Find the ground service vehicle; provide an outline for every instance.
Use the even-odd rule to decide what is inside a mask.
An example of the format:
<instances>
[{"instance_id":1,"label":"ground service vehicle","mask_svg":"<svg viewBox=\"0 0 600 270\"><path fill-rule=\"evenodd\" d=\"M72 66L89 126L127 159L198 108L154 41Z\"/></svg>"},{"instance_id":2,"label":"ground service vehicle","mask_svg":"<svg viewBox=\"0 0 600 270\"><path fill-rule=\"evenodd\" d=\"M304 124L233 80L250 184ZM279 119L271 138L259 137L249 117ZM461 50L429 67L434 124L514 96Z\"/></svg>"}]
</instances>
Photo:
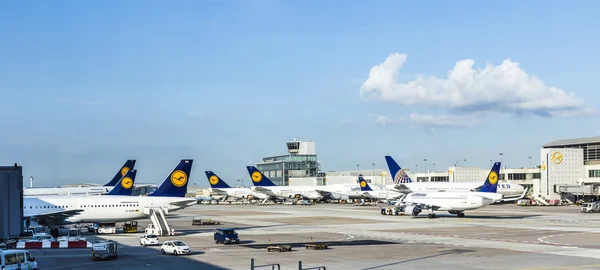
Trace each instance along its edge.
<instances>
[{"instance_id":1,"label":"ground service vehicle","mask_svg":"<svg viewBox=\"0 0 600 270\"><path fill-rule=\"evenodd\" d=\"M149 245L159 245L159 239L157 235L155 234L147 234L140 238L140 245L146 246Z\"/></svg>"},{"instance_id":2,"label":"ground service vehicle","mask_svg":"<svg viewBox=\"0 0 600 270\"><path fill-rule=\"evenodd\" d=\"M126 233L137 233L138 231L138 222L136 221L128 221L124 223L123 228L123 232Z\"/></svg>"},{"instance_id":3,"label":"ground service vehicle","mask_svg":"<svg viewBox=\"0 0 600 270\"><path fill-rule=\"evenodd\" d=\"M0 268L4 270L21 269L32 269L37 270L38 266L36 261L34 257L26 250L4 250L0 252Z\"/></svg>"},{"instance_id":4,"label":"ground service vehicle","mask_svg":"<svg viewBox=\"0 0 600 270\"><path fill-rule=\"evenodd\" d=\"M237 232L233 229L229 228L217 228L214 232L214 237L215 243L221 243L225 244L230 243L234 243L239 244L239 240Z\"/></svg>"},{"instance_id":5,"label":"ground service vehicle","mask_svg":"<svg viewBox=\"0 0 600 270\"><path fill-rule=\"evenodd\" d=\"M110 258L112 259L116 259L118 255L117 252L117 242L113 241L110 241L106 242L92 243L92 260L96 261L97 260Z\"/></svg>"},{"instance_id":6,"label":"ground service vehicle","mask_svg":"<svg viewBox=\"0 0 600 270\"><path fill-rule=\"evenodd\" d=\"M187 244L180 240L173 240L171 241L166 241L162 244L161 249L161 253L164 254L172 254L176 256L180 254L191 254L191 249Z\"/></svg>"}]
</instances>

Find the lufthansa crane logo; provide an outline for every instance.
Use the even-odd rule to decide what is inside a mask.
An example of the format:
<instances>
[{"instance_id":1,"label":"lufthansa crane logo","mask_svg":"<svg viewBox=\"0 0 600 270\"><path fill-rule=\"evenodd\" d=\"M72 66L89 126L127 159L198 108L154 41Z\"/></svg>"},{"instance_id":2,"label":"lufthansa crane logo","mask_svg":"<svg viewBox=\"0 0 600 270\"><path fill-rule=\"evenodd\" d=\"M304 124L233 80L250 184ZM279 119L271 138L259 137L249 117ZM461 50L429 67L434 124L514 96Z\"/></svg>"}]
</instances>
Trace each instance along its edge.
<instances>
[{"instance_id":1,"label":"lufthansa crane logo","mask_svg":"<svg viewBox=\"0 0 600 270\"><path fill-rule=\"evenodd\" d=\"M488 177L489 181L491 185L495 185L496 184L498 180L498 176L496 172L495 171L491 171Z\"/></svg>"},{"instance_id":2,"label":"lufthansa crane logo","mask_svg":"<svg viewBox=\"0 0 600 270\"><path fill-rule=\"evenodd\" d=\"M173 172L171 176L171 181L174 186L179 187L180 187L184 186L187 182L187 174L184 172L180 170L177 170Z\"/></svg>"},{"instance_id":3,"label":"lufthansa crane logo","mask_svg":"<svg viewBox=\"0 0 600 270\"><path fill-rule=\"evenodd\" d=\"M121 186L126 189L130 189L132 187L133 183L132 179L130 177L127 177L123 178L121 182Z\"/></svg>"},{"instance_id":4,"label":"lufthansa crane logo","mask_svg":"<svg viewBox=\"0 0 600 270\"><path fill-rule=\"evenodd\" d=\"M367 184L366 181L360 181L360 186L363 188L365 188Z\"/></svg>"},{"instance_id":5,"label":"lufthansa crane logo","mask_svg":"<svg viewBox=\"0 0 600 270\"><path fill-rule=\"evenodd\" d=\"M125 168L124 166L121 170L121 175L123 176L130 170L129 168L125 166Z\"/></svg>"},{"instance_id":6,"label":"lufthansa crane logo","mask_svg":"<svg viewBox=\"0 0 600 270\"><path fill-rule=\"evenodd\" d=\"M558 152L554 152L552 155L552 161L556 164L560 164L563 160L563 158L562 153Z\"/></svg>"},{"instance_id":7,"label":"lufthansa crane logo","mask_svg":"<svg viewBox=\"0 0 600 270\"><path fill-rule=\"evenodd\" d=\"M210 184L214 185L218 184L219 180L217 176L216 175L212 175L209 179Z\"/></svg>"},{"instance_id":8,"label":"lufthansa crane logo","mask_svg":"<svg viewBox=\"0 0 600 270\"><path fill-rule=\"evenodd\" d=\"M260 172L256 171L254 172L253 172L251 176L252 180L253 181L257 183L261 181L262 179L262 174Z\"/></svg>"}]
</instances>

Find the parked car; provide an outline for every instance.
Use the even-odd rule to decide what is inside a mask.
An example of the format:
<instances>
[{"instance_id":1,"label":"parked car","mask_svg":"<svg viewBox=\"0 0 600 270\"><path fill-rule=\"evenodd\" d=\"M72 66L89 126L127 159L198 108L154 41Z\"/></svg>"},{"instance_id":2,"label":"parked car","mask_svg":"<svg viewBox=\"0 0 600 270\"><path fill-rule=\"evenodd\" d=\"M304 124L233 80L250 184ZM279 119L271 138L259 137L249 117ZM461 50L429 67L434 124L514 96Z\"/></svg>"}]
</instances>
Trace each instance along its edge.
<instances>
[{"instance_id":1,"label":"parked car","mask_svg":"<svg viewBox=\"0 0 600 270\"><path fill-rule=\"evenodd\" d=\"M215 243L221 243L225 244L230 243L234 243L239 244L239 240L237 232L233 229L229 228L217 228L214 232L214 237Z\"/></svg>"},{"instance_id":2,"label":"parked car","mask_svg":"<svg viewBox=\"0 0 600 270\"><path fill-rule=\"evenodd\" d=\"M169 240L171 241L166 241L162 244L161 249L161 253L164 254L171 254L175 255L184 254L190 254L191 252L191 248L184 242L180 240Z\"/></svg>"},{"instance_id":3,"label":"parked car","mask_svg":"<svg viewBox=\"0 0 600 270\"><path fill-rule=\"evenodd\" d=\"M56 241L54 237L46 233L37 233L30 239L25 241L28 242L52 242Z\"/></svg>"},{"instance_id":4,"label":"parked car","mask_svg":"<svg viewBox=\"0 0 600 270\"><path fill-rule=\"evenodd\" d=\"M144 246L153 245L159 245L159 239L157 235L155 234L147 234L140 238L140 245Z\"/></svg>"}]
</instances>

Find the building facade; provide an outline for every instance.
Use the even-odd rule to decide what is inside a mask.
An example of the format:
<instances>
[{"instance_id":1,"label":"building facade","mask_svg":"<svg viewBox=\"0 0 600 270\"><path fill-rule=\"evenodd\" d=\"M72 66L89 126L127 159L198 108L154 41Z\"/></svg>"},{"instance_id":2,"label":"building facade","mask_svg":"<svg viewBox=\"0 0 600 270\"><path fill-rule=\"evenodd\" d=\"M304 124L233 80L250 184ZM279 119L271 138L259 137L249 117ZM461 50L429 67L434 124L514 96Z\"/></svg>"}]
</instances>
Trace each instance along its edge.
<instances>
[{"instance_id":1,"label":"building facade","mask_svg":"<svg viewBox=\"0 0 600 270\"><path fill-rule=\"evenodd\" d=\"M309 141L298 141L294 140L286 143L288 154L263 158L263 162L256 164L257 169L261 171L264 175L273 181L277 185L290 185L290 178L308 178L312 177L316 178L317 184L324 184L324 175L320 174L319 164L317 159L315 142Z\"/></svg>"}]
</instances>

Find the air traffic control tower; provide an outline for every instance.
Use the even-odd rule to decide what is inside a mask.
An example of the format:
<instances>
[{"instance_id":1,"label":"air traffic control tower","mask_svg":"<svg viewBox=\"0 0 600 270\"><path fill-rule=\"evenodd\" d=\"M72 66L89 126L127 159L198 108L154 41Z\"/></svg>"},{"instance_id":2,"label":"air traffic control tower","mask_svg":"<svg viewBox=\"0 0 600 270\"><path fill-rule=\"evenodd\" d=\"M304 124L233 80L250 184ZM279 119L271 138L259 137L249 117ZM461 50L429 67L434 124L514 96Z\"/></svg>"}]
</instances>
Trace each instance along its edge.
<instances>
[{"instance_id":1,"label":"air traffic control tower","mask_svg":"<svg viewBox=\"0 0 600 270\"><path fill-rule=\"evenodd\" d=\"M311 141L298 141L294 140L286 143L288 154L268 157L264 157L262 163L259 163L255 166L277 185L289 185L289 178L317 177L320 171L319 165L317 161L316 148L315 142Z\"/></svg>"}]
</instances>

